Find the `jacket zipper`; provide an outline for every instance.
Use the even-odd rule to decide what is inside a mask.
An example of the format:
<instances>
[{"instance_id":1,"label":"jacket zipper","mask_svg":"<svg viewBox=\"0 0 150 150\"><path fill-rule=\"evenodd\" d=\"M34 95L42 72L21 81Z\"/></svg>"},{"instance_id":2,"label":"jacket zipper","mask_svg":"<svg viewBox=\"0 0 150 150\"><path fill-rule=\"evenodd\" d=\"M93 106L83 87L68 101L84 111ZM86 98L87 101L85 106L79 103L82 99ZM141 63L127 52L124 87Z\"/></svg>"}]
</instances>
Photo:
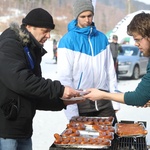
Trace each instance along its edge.
<instances>
[{"instance_id":1,"label":"jacket zipper","mask_svg":"<svg viewBox=\"0 0 150 150\"><path fill-rule=\"evenodd\" d=\"M90 39L90 36L92 32L92 28L91 26L89 37L88 35L88 40L91 48L92 56L93 58L94 54L93 49ZM97 101L95 101L95 108L98 112L98 109L99 111ZM93 75L94 77L94 72ZM94 85L93 84L93 86L94 86Z\"/></svg>"}]
</instances>

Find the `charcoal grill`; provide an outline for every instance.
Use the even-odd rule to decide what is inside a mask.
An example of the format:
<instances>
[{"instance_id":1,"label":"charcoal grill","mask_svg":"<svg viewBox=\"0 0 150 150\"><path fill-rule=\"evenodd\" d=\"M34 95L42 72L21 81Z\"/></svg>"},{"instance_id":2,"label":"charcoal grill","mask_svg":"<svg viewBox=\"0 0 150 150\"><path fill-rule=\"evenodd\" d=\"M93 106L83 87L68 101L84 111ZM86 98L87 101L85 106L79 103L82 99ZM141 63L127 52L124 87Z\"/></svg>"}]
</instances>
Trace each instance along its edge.
<instances>
[{"instance_id":1,"label":"charcoal grill","mask_svg":"<svg viewBox=\"0 0 150 150\"><path fill-rule=\"evenodd\" d=\"M106 149L99 149L102 150L148 150L146 141L146 137L118 137L116 134L114 137L114 141L113 139L111 147L110 147ZM69 148L70 149L64 148L56 147L53 143L49 149L50 150L95 150L93 149L88 149L82 148L84 149L72 148L73 149ZM122 122L129 123L133 123L133 121L120 121ZM139 122L143 122L146 128L146 122L141 121Z\"/></svg>"},{"instance_id":2,"label":"charcoal grill","mask_svg":"<svg viewBox=\"0 0 150 150\"><path fill-rule=\"evenodd\" d=\"M113 142L112 145L111 150L147 150L146 137L135 137L137 138L131 137L125 137L119 138L121 137L116 137Z\"/></svg>"},{"instance_id":3,"label":"charcoal grill","mask_svg":"<svg viewBox=\"0 0 150 150\"><path fill-rule=\"evenodd\" d=\"M146 137L121 137L121 138L116 135L115 134L115 138L112 144L111 150L148 150L147 148ZM119 121L122 123L134 123L134 121L129 121L123 120L125 121ZM140 121L137 122L142 122L146 128L147 123L146 125L146 122Z\"/></svg>"},{"instance_id":4,"label":"charcoal grill","mask_svg":"<svg viewBox=\"0 0 150 150\"><path fill-rule=\"evenodd\" d=\"M109 148L107 150L148 150L147 147L146 141L146 137L138 137L134 138L130 137L123 137L121 138L116 136L114 140L112 142L112 146ZM57 147L53 144L50 148L49 150L66 150L68 149L66 148L62 148L58 147L60 148ZM69 148L68 150L79 150L79 149L75 148ZM81 147L80 150L94 150L92 149L81 149ZM102 150L106 150L107 149L100 149Z\"/></svg>"}]
</instances>

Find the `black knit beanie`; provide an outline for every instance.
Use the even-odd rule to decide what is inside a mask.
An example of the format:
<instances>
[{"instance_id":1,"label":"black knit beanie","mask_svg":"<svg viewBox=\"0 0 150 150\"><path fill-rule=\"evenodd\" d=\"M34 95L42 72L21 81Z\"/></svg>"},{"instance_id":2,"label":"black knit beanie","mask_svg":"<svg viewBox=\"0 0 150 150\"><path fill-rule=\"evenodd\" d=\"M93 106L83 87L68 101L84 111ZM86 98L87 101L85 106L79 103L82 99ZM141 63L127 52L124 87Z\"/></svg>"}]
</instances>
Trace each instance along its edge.
<instances>
[{"instance_id":1,"label":"black knit beanie","mask_svg":"<svg viewBox=\"0 0 150 150\"><path fill-rule=\"evenodd\" d=\"M53 29L55 28L55 26L53 22L53 17L45 10L41 8L37 8L32 10L26 15L26 17L22 19L22 24L35 26L36 27L48 28Z\"/></svg>"}]
</instances>

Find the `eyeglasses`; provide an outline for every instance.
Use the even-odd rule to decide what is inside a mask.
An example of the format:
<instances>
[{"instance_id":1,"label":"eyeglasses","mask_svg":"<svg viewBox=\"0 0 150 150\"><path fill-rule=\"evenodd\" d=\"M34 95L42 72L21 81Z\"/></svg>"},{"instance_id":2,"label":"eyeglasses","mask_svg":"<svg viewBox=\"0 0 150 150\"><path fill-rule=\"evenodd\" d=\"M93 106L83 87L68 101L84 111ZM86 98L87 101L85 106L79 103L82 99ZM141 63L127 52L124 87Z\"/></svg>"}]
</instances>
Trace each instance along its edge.
<instances>
[{"instance_id":1,"label":"eyeglasses","mask_svg":"<svg viewBox=\"0 0 150 150\"><path fill-rule=\"evenodd\" d=\"M139 39L134 39L135 43L140 44L140 42L145 38L143 37Z\"/></svg>"}]
</instances>

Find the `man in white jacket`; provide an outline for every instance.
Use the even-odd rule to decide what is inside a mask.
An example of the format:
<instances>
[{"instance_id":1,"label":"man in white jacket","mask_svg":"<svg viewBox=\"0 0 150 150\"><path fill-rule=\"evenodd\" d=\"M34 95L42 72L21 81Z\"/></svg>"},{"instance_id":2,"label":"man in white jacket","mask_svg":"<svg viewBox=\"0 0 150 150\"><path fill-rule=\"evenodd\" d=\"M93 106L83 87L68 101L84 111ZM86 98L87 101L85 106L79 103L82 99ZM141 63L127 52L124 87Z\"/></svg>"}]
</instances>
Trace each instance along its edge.
<instances>
[{"instance_id":1,"label":"man in white jacket","mask_svg":"<svg viewBox=\"0 0 150 150\"><path fill-rule=\"evenodd\" d=\"M58 46L58 78L61 82L61 83L65 85L70 86L75 89L85 89L94 87L103 90L110 92L115 92L117 89L117 82L112 55L110 49L108 40L106 36L101 32L97 30L93 22L94 10L91 0L76 0L74 4L74 13L75 19L71 21L68 25L68 31L61 39ZM93 102L89 100L87 100L79 104L70 105L65 112L66 116L70 120L72 116L95 116L104 117L113 116L115 119L114 123L117 122L115 110L119 110L119 105L117 102L114 106L114 110L111 101L97 101Z\"/></svg>"}]
</instances>

